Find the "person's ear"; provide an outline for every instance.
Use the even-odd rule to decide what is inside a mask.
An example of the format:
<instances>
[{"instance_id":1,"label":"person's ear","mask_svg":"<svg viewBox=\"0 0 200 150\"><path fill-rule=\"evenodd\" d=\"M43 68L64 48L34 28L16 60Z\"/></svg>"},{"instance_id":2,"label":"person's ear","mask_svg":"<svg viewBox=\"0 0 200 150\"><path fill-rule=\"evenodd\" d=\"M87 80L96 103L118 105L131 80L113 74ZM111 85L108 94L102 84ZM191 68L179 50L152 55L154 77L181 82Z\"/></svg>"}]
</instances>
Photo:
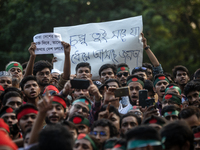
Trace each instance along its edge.
<instances>
[{"instance_id":1,"label":"person's ear","mask_svg":"<svg viewBox=\"0 0 200 150\"><path fill-rule=\"evenodd\" d=\"M156 89L157 88L153 87L153 90L156 94Z\"/></svg>"},{"instance_id":2,"label":"person's ear","mask_svg":"<svg viewBox=\"0 0 200 150\"><path fill-rule=\"evenodd\" d=\"M24 91L21 91L21 92L23 96L24 98L25 96Z\"/></svg>"},{"instance_id":3,"label":"person's ear","mask_svg":"<svg viewBox=\"0 0 200 150\"><path fill-rule=\"evenodd\" d=\"M92 74L90 74L90 78L92 78Z\"/></svg>"}]
</instances>

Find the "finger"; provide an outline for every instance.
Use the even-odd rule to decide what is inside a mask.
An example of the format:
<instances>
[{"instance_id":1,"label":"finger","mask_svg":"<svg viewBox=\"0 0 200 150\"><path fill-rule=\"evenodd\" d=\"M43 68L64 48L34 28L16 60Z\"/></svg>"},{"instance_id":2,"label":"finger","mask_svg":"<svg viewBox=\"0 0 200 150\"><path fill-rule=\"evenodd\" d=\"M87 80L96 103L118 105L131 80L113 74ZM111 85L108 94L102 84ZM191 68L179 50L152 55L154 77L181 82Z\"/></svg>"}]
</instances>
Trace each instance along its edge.
<instances>
[{"instance_id":1,"label":"finger","mask_svg":"<svg viewBox=\"0 0 200 150\"><path fill-rule=\"evenodd\" d=\"M108 103L106 110L107 111L109 112L110 107L110 103Z\"/></svg>"},{"instance_id":2,"label":"finger","mask_svg":"<svg viewBox=\"0 0 200 150\"><path fill-rule=\"evenodd\" d=\"M108 119L111 119L114 114L112 111L108 117Z\"/></svg>"},{"instance_id":3,"label":"finger","mask_svg":"<svg viewBox=\"0 0 200 150\"><path fill-rule=\"evenodd\" d=\"M90 85L94 84L92 80L90 79L88 79L90 83Z\"/></svg>"},{"instance_id":4,"label":"finger","mask_svg":"<svg viewBox=\"0 0 200 150\"><path fill-rule=\"evenodd\" d=\"M142 37L144 37L144 35L145 34L141 33Z\"/></svg>"},{"instance_id":5,"label":"finger","mask_svg":"<svg viewBox=\"0 0 200 150\"><path fill-rule=\"evenodd\" d=\"M107 90L107 87L105 85L104 88L104 94Z\"/></svg>"}]
</instances>

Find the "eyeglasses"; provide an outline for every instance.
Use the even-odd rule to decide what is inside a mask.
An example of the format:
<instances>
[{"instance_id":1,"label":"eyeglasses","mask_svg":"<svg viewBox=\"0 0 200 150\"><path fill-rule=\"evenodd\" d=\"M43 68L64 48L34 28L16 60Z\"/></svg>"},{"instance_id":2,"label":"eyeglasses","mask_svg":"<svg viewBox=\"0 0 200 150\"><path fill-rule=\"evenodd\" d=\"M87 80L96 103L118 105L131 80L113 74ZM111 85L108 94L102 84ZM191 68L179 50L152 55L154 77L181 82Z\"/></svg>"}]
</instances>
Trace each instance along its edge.
<instances>
[{"instance_id":1,"label":"eyeglasses","mask_svg":"<svg viewBox=\"0 0 200 150\"><path fill-rule=\"evenodd\" d=\"M40 72L39 71L38 76L44 77L42 76L46 76L44 75L48 76L50 75L50 72L46 71L48 72Z\"/></svg>"},{"instance_id":2,"label":"eyeglasses","mask_svg":"<svg viewBox=\"0 0 200 150\"><path fill-rule=\"evenodd\" d=\"M80 109L82 109L82 112L87 113L88 113L88 110L84 107L80 106L82 105L74 104L74 107L79 110Z\"/></svg>"},{"instance_id":3,"label":"eyeglasses","mask_svg":"<svg viewBox=\"0 0 200 150\"><path fill-rule=\"evenodd\" d=\"M117 77L121 78L122 76L122 75L126 77L128 76L128 72L122 72L124 73L119 73L118 72Z\"/></svg>"},{"instance_id":4,"label":"eyeglasses","mask_svg":"<svg viewBox=\"0 0 200 150\"><path fill-rule=\"evenodd\" d=\"M135 67L134 70L137 69L135 70L139 69L146 70L148 69L145 67Z\"/></svg>"},{"instance_id":5,"label":"eyeglasses","mask_svg":"<svg viewBox=\"0 0 200 150\"><path fill-rule=\"evenodd\" d=\"M98 133L100 136L106 136L107 134L103 131L97 132L99 131L91 131L90 134L96 136L97 136Z\"/></svg>"}]
</instances>

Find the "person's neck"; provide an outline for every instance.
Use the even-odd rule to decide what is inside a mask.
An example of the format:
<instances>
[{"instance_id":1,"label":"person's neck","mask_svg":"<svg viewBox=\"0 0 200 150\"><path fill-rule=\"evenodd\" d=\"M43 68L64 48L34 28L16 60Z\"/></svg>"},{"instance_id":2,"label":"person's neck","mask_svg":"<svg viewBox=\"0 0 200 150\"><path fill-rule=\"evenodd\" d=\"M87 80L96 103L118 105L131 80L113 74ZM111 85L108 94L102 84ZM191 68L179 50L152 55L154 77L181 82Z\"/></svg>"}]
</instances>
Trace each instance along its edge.
<instances>
[{"instance_id":1,"label":"person's neck","mask_svg":"<svg viewBox=\"0 0 200 150\"><path fill-rule=\"evenodd\" d=\"M181 88L181 93L184 93L184 90L185 84L180 85L179 83L180 90Z\"/></svg>"},{"instance_id":2,"label":"person's neck","mask_svg":"<svg viewBox=\"0 0 200 150\"><path fill-rule=\"evenodd\" d=\"M163 99L163 97L158 96L158 101L161 103Z\"/></svg>"},{"instance_id":3,"label":"person's neck","mask_svg":"<svg viewBox=\"0 0 200 150\"><path fill-rule=\"evenodd\" d=\"M41 85L39 85L41 92L42 94L45 88L45 86Z\"/></svg>"},{"instance_id":4,"label":"person's neck","mask_svg":"<svg viewBox=\"0 0 200 150\"><path fill-rule=\"evenodd\" d=\"M19 131L17 134L13 135L12 141L13 140L15 140L19 138L19 133L20 135Z\"/></svg>"},{"instance_id":5,"label":"person's neck","mask_svg":"<svg viewBox=\"0 0 200 150\"><path fill-rule=\"evenodd\" d=\"M39 95L37 98L33 99L31 99L27 98L27 103L29 103L35 105L37 108L37 104L39 100Z\"/></svg>"}]
</instances>

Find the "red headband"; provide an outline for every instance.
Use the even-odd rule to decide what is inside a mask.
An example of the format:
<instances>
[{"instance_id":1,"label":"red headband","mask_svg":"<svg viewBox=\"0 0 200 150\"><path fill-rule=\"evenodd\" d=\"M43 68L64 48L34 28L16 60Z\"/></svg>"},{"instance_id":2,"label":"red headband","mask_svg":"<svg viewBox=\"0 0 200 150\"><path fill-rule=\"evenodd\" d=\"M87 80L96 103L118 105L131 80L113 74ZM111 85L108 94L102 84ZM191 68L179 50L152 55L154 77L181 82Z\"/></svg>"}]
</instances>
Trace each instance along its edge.
<instances>
[{"instance_id":1,"label":"red headband","mask_svg":"<svg viewBox=\"0 0 200 150\"><path fill-rule=\"evenodd\" d=\"M19 112L17 116L18 122L21 118L22 117L27 114L32 113L38 114L38 111L32 108L26 108L24 109L20 112Z\"/></svg>"},{"instance_id":2,"label":"red headband","mask_svg":"<svg viewBox=\"0 0 200 150\"><path fill-rule=\"evenodd\" d=\"M61 98L57 96L53 96L53 102L57 102L60 103L66 110L66 102Z\"/></svg>"},{"instance_id":3,"label":"red headband","mask_svg":"<svg viewBox=\"0 0 200 150\"><path fill-rule=\"evenodd\" d=\"M4 89L2 85L0 85L0 91L4 91Z\"/></svg>"},{"instance_id":4,"label":"red headband","mask_svg":"<svg viewBox=\"0 0 200 150\"><path fill-rule=\"evenodd\" d=\"M200 132L196 133L194 135L195 138L199 138L200 136Z\"/></svg>"},{"instance_id":5,"label":"red headband","mask_svg":"<svg viewBox=\"0 0 200 150\"><path fill-rule=\"evenodd\" d=\"M51 85L50 85L46 87L43 93L44 94L48 88L48 90L50 90L57 91L55 92L59 93L59 91L55 86Z\"/></svg>"}]
</instances>

